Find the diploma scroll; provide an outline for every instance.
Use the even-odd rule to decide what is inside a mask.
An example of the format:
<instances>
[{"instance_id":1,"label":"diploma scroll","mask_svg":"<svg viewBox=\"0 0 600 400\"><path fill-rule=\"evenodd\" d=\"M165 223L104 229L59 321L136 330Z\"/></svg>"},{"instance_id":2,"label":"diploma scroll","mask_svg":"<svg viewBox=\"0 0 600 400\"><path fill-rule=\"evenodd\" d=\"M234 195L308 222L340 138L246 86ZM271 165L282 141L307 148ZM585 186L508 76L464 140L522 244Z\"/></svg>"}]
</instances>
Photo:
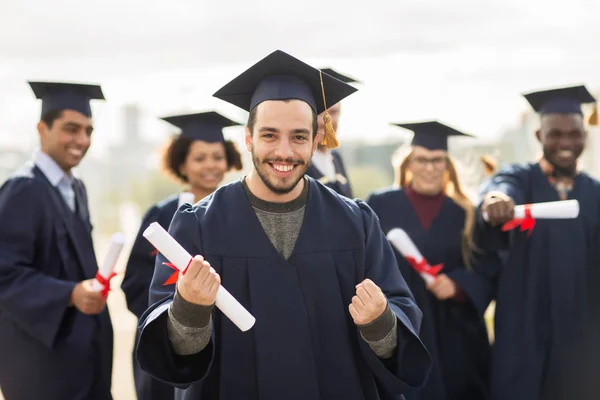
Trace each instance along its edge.
<instances>
[{"instance_id":1,"label":"diploma scroll","mask_svg":"<svg viewBox=\"0 0 600 400\"><path fill-rule=\"evenodd\" d=\"M118 232L112 235L108 250L103 263L99 268L92 286L95 292L102 291L104 296L106 296L110 290L110 281L116 274L114 271L116 263L124 245L125 237L123 233Z\"/></svg>"},{"instance_id":2,"label":"diploma scroll","mask_svg":"<svg viewBox=\"0 0 600 400\"><path fill-rule=\"evenodd\" d=\"M444 265L440 264L435 266L430 266L426 259L422 255L414 243L405 231L399 228L394 228L387 233L387 238L392 244L405 258L424 280L427 284L431 284L435 282L437 275Z\"/></svg>"},{"instance_id":3,"label":"diploma scroll","mask_svg":"<svg viewBox=\"0 0 600 400\"><path fill-rule=\"evenodd\" d=\"M164 229L158 223L154 222L144 231L143 236L182 273L186 270L192 259L191 255ZM255 317L250 314L223 286L220 286L217 293L216 300L216 306L242 331L247 331L255 324Z\"/></svg>"},{"instance_id":4,"label":"diploma scroll","mask_svg":"<svg viewBox=\"0 0 600 400\"><path fill-rule=\"evenodd\" d=\"M578 217L580 209L578 200L565 200L558 201L518 205L514 207L514 218L506 223L502 227L502 231L508 231L520 226L522 231L529 231L530 235L534 227L536 219L574 219ZM483 212L482 216L486 223L489 219L487 213Z\"/></svg>"}]
</instances>

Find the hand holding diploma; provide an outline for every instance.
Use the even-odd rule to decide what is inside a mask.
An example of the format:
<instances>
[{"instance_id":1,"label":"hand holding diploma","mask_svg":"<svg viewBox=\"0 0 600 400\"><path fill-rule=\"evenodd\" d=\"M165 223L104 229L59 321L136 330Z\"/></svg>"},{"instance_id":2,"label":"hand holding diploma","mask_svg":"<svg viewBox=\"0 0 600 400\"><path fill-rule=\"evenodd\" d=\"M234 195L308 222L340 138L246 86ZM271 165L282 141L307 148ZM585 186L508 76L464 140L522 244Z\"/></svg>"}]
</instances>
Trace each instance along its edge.
<instances>
[{"instance_id":1,"label":"hand holding diploma","mask_svg":"<svg viewBox=\"0 0 600 400\"><path fill-rule=\"evenodd\" d=\"M201 256L194 258L165 230L158 223L154 222L144 231L143 236L171 262L170 266L176 270L172 277L167 280L166 284L178 282L180 272L185 276L187 271L193 267L193 273L188 282L201 280L199 276L200 272L204 278L202 288L195 288L188 292L188 296L194 297L199 301L205 302L214 300L216 305L241 331L248 331L255 324L255 318L221 285L219 276ZM212 289L216 287L216 294L213 300ZM184 293L180 294L189 301L193 301L186 298ZM207 285L206 279L209 279L210 285Z\"/></svg>"},{"instance_id":2,"label":"hand holding diploma","mask_svg":"<svg viewBox=\"0 0 600 400\"><path fill-rule=\"evenodd\" d=\"M414 243L405 231L399 228L394 228L388 232L387 237L392 244L404 257L426 282L429 286L434 283L439 272L443 267L443 263L435 266L430 266L426 259L421 254Z\"/></svg>"},{"instance_id":3,"label":"hand holding diploma","mask_svg":"<svg viewBox=\"0 0 600 400\"><path fill-rule=\"evenodd\" d=\"M178 290L180 295L187 301L197 305L209 306L215 304L218 290L221 283L220 277L207 261L204 260L202 256L195 256L192 260L187 270L178 281Z\"/></svg>"},{"instance_id":4,"label":"hand holding diploma","mask_svg":"<svg viewBox=\"0 0 600 400\"><path fill-rule=\"evenodd\" d=\"M110 281L116 274L114 271L118 258L122 250L125 240L124 234L119 232L114 234L111 238L111 241L109 245L108 250L103 263L99 268L92 285L93 290L97 292L101 292L104 297L106 297L110 290Z\"/></svg>"},{"instance_id":5,"label":"hand holding diploma","mask_svg":"<svg viewBox=\"0 0 600 400\"><path fill-rule=\"evenodd\" d=\"M502 200L495 202L485 202L482 208L482 217L491 223L503 221L502 231L508 231L516 228L520 226L522 231L529 231L530 235L534 227L536 219L573 219L578 217L579 213L579 204L577 200L569 200L539 203L528 204L513 206L512 212L504 215L497 211L501 208L493 205L496 204L502 204ZM512 218L505 219L511 213ZM503 218L498 218L501 214ZM504 200L505 205L507 200Z\"/></svg>"}]
</instances>

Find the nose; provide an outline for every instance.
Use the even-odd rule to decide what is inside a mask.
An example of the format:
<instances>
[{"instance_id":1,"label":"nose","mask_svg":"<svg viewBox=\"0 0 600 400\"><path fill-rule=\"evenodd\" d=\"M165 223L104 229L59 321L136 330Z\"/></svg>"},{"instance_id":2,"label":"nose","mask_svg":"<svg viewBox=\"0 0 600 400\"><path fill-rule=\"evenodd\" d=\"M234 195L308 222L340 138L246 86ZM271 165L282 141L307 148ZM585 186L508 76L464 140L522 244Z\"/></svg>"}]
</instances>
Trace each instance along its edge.
<instances>
[{"instance_id":1,"label":"nose","mask_svg":"<svg viewBox=\"0 0 600 400\"><path fill-rule=\"evenodd\" d=\"M275 154L278 157L285 159L289 158L293 158L294 156L293 145L292 147L291 139L285 138L282 140L280 140L276 149Z\"/></svg>"}]
</instances>

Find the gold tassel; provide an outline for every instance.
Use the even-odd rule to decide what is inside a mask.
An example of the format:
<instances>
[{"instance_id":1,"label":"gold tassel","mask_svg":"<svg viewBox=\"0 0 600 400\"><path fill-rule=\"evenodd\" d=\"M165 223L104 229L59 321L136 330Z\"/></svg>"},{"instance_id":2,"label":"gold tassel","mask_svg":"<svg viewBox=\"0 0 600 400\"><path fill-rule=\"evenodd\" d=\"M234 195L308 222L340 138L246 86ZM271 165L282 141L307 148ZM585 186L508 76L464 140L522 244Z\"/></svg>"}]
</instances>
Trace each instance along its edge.
<instances>
[{"instance_id":1,"label":"gold tassel","mask_svg":"<svg viewBox=\"0 0 600 400\"><path fill-rule=\"evenodd\" d=\"M598 126L599 124L598 108L597 104L594 104L593 112L592 113L589 117L588 120L588 124L591 126Z\"/></svg>"},{"instance_id":2,"label":"gold tassel","mask_svg":"<svg viewBox=\"0 0 600 400\"><path fill-rule=\"evenodd\" d=\"M329 149L331 149L339 147L339 140L338 140L332 123L331 118L327 110L327 105L325 95L323 80L321 70L320 73L320 79L323 99L325 110L323 115L324 123L324 136L321 144L325 146Z\"/></svg>"}]
</instances>

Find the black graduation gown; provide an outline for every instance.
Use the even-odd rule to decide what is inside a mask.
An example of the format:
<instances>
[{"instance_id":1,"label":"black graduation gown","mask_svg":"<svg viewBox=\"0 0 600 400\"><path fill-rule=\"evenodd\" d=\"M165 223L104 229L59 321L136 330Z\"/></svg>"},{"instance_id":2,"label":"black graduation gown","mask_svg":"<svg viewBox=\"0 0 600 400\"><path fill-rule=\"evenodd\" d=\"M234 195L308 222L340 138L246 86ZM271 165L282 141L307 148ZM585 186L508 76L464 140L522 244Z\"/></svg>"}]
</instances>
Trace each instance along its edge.
<instances>
[{"instance_id":1,"label":"black graduation gown","mask_svg":"<svg viewBox=\"0 0 600 400\"><path fill-rule=\"evenodd\" d=\"M174 285L162 286L172 271L160 264L166 260L159 253L151 288L150 300L153 304L143 318L137 356L142 368L156 377L182 388L177 398L191 400L272 399L301 400L324 399L399 399L407 389L423 386L431 366L430 357L418 337L421 313L395 264L393 252L380 228L375 215L361 200L354 201L338 195L309 178L310 187L304 222L291 257L286 261L274 248L254 212L239 181L222 187L194 207L182 206L176 214L168 231L192 254L202 254L220 274L223 284L256 318L256 325L246 333L242 332L217 310L214 314L213 334L208 347L196 355L181 357L174 354L167 336L167 310L173 298ZM397 318L398 347L395 356L385 361L380 360L360 336L348 310L356 285L368 277L380 286Z\"/></svg>"},{"instance_id":2,"label":"black graduation gown","mask_svg":"<svg viewBox=\"0 0 600 400\"><path fill-rule=\"evenodd\" d=\"M153 222L158 222L163 228L168 229L173 216L177 210L179 199L179 195L173 195L150 208L143 217L141 225L132 248L121 287L126 297L128 308L139 319L148 307L149 289L153 274L155 261L154 247L142 235L146 228ZM139 400L149 400L153 399L162 400L172 399L174 395L174 387L154 379L148 374L141 370L135 356L135 346L134 344L133 357L133 368L136 393Z\"/></svg>"},{"instance_id":3,"label":"black graduation gown","mask_svg":"<svg viewBox=\"0 0 600 400\"><path fill-rule=\"evenodd\" d=\"M506 250L507 260L499 278L495 322L495 341L492 366L492 399L505 400L571 399L575 381L582 383L583 374L576 381L565 378L582 371L583 365L574 354L587 352L579 347L586 333L591 312L593 290L598 291L597 280L600 215L600 183L582 172L575 179L569 198L579 200L580 212L578 219L560 220L537 220L531 236L517 229L504 233L497 227L489 226L478 214L477 233L483 246L489 249ZM488 191L500 191L511 196L517 204L558 201L560 197L536 163L523 166L510 166L498 173L489 184ZM584 379L588 385L598 378Z\"/></svg>"},{"instance_id":4,"label":"black graduation gown","mask_svg":"<svg viewBox=\"0 0 600 400\"><path fill-rule=\"evenodd\" d=\"M497 256L493 253L478 256L473 259L473 270L467 270L461 252L461 242L465 221L465 211L450 198L445 197L439 213L428 230L424 229L405 191L401 189L386 189L370 195L368 203L378 216L383 230L387 234L392 228L400 228L406 231L422 254L431 265L444 264L441 272L456 282L468 299L467 303L459 303L454 300L440 301L426 289L425 282L400 253L395 250L399 268L423 313L420 337L432 356L434 367L425 388L405 395L408 400L478 400L487 398L489 372L489 343L483 315L493 297L494 287L493 279L499 267Z\"/></svg>"},{"instance_id":5,"label":"black graduation gown","mask_svg":"<svg viewBox=\"0 0 600 400\"><path fill-rule=\"evenodd\" d=\"M337 151L333 150L332 153L336 176L339 175L338 179L334 181L330 181L315 165L311 164L306 173L309 176L319 181L332 189L338 193L349 198L352 198L352 191L348 176L343 162L341 156Z\"/></svg>"},{"instance_id":6,"label":"black graduation gown","mask_svg":"<svg viewBox=\"0 0 600 400\"><path fill-rule=\"evenodd\" d=\"M0 294L0 386L6 400L21 399L56 399L111 400L111 378L113 347L113 333L108 309L95 316L88 316L67 305L76 282L94 277L98 268L94 252L85 189L79 180L75 184L78 214L71 212L59 192L36 166L30 165L6 181L0 189Z\"/></svg>"}]
</instances>

